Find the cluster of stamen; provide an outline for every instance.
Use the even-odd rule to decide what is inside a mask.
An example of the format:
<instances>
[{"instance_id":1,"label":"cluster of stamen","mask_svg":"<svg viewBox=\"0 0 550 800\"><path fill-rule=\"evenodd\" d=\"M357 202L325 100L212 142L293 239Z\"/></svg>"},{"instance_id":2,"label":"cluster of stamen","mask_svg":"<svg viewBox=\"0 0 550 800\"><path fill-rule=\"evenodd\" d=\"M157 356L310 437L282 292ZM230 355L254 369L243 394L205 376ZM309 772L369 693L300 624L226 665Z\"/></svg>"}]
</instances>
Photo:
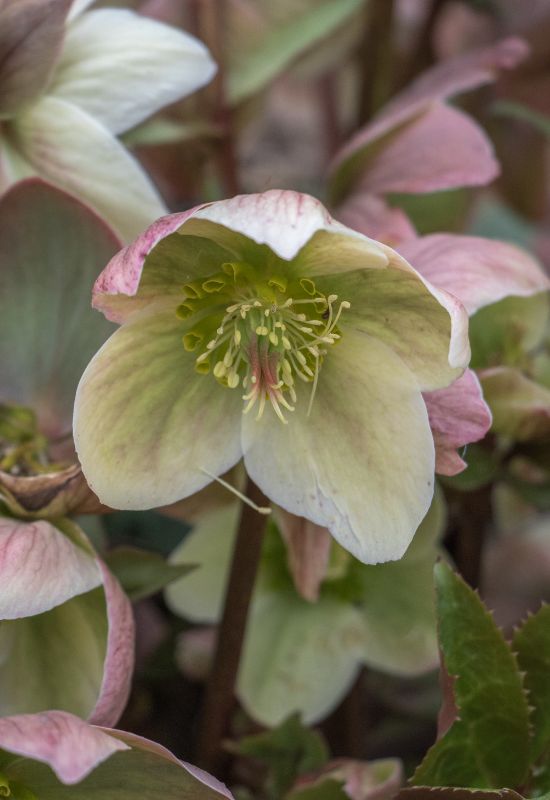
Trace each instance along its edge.
<instances>
[{"instance_id":1,"label":"cluster of stamen","mask_svg":"<svg viewBox=\"0 0 550 800\"><path fill-rule=\"evenodd\" d=\"M249 266L240 264L224 264L221 272L200 283L187 284L184 288L186 298L178 309L178 315L191 323L182 340L188 351L201 351L196 359L196 369L203 374L211 372L221 384L232 389L243 386L244 414L257 406L257 419L261 418L268 401L283 424L287 422L283 410L293 411L297 400L296 379L312 384L308 413L311 409L317 386L319 371L330 346L342 338L338 325L342 311L350 307L350 303L334 294L325 295L317 290L313 281L307 278L293 280L291 284L282 276L275 276L266 281L258 280ZM233 302L224 303L229 297Z\"/></svg>"}]
</instances>

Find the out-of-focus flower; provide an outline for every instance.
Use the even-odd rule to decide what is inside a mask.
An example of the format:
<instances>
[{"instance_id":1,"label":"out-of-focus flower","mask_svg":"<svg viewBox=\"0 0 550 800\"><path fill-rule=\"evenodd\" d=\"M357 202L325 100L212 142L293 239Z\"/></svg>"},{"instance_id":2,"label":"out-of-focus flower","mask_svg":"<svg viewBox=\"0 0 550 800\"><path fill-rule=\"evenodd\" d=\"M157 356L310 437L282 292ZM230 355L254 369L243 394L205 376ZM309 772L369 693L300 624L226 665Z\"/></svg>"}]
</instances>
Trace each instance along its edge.
<instances>
[{"instance_id":1,"label":"out-of-focus flower","mask_svg":"<svg viewBox=\"0 0 550 800\"><path fill-rule=\"evenodd\" d=\"M42 711L53 707L70 711L99 724L112 725L117 721L127 700L133 665L133 619L130 604L117 582L99 560L79 527L67 519L26 521L0 516L0 583L2 587L0 602L0 715Z\"/></svg>"},{"instance_id":2,"label":"out-of-focus flower","mask_svg":"<svg viewBox=\"0 0 550 800\"><path fill-rule=\"evenodd\" d=\"M93 513L102 507L88 488L74 456L70 427L74 394L81 371L92 354L106 339L113 328L89 308L89 290L99 270L120 246L120 242L104 222L79 201L38 179L29 179L11 188L0 198L0 496L13 516L24 518L56 517L72 513Z\"/></svg>"},{"instance_id":3,"label":"out-of-focus flower","mask_svg":"<svg viewBox=\"0 0 550 800\"><path fill-rule=\"evenodd\" d=\"M409 240L399 247L400 251L429 282L459 298L473 318L474 325L477 329L476 314L482 309L516 298L530 298L537 304L542 300L544 307L548 304L543 293L550 289L550 280L537 263L528 253L512 244L478 237L444 234L436 234ZM491 414L484 400L478 378L470 369L463 376L449 387L433 392L424 393L436 446L436 471L445 475L455 475L467 465L455 450L459 447L481 439L491 426ZM481 379L485 387L484 372ZM510 402L503 396L503 403ZM508 321L513 328L512 318Z\"/></svg>"},{"instance_id":4,"label":"out-of-focus flower","mask_svg":"<svg viewBox=\"0 0 550 800\"><path fill-rule=\"evenodd\" d=\"M341 785L343 795L353 800L390 800L400 788L403 782L403 765L398 759L384 759L372 761L362 761L350 759L338 759L327 764L319 773L299 779L287 796L287 800L307 800L316 789L321 793L332 784Z\"/></svg>"},{"instance_id":5,"label":"out-of-focus flower","mask_svg":"<svg viewBox=\"0 0 550 800\"><path fill-rule=\"evenodd\" d=\"M299 564L296 551L289 565L288 551L275 525L269 525L254 591L237 686L238 697L249 714L264 725L276 725L297 710L308 724L327 716L348 692L363 665L395 675L414 676L436 667L438 660L432 572L434 562L441 553L438 542L445 526L445 509L439 492L402 560L380 565L362 565L333 541L324 574L315 569L304 584L305 564ZM192 532L171 556L175 563L198 563L198 569L165 590L167 605L177 614L200 625L214 625L220 620L239 514L238 502L229 507L204 514ZM182 635L178 648L178 664L188 675L201 677L215 641L207 629L200 628ZM308 527L306 520L292 520L278 509L274 515L288 538L289 525Z\"/></svg>"},{"instance_id":6,"label":"out-of-focus flower","mask_svg":"<svg viewBox=\"0 0 550 800\"><path fill-rule=\"evenodd\" d=\"M337 206L336 216L347 225L394 246L414 236L415 232L411 222L402 210L388 207L384 197L392 193L426 193L463 186L479 186L490 182L498 173L498 165L494 157L492 145L485 133L467 114L443 102L448 98L495 80L499 70L513 68L527 56L527 46L518 38L508 38L499 43L438 65L422 75L386 105L372 122L356 134L336 156L330 170L328 190L332 204Z\"/></svg>"},{"instance_id":7,"label":"out-of-focus flower","mask_svg":"<svg viewBox=\"0 0 550 800\"><path fill-rule=\"evenodd\" d=\"M74 425L75 441L85 475L101 501L113 507L138 509L168 504L196 492L243 458L249 474L269 498L289 511L325 526L345 548L367 563L400 558L431 503L435 450L421 391L442 388L460 376L469 359L466 312L457 300L431 286L396 252L336 223L316 199L293 192L275 191L215 203L161 219L112 260L94 285L94 305L122 325L88 365L77 391Z\"/></svg>"},{"instance_id":8,"label":"out-of-focus flower","mask_svg":"<svg viewBox=\"0 0 550 800\"><path fill-rule=\"evenodd\" d=\"M83 12L90 3L66 0L26 0L21 3L4 3L0 11L2 42L0 46L0 190L29 175L39 175L82 198L107 219L124 239L130 239L165 210L162 200L148 178L117 137L162 107L200 88L212 78L215 67L205 47L186 33L122 9L102 9Z\"/></svg>"},{"instance_id":9,"label":"out-of-focus flower","mask_svg":"<svg viewBox=\"0 0 550 800\"><path fill-rule=\"evenodd\" d=\"M133 734L87 724L74 715L59 711L49 711L45 713L13 716L0 719L0 784L4 795L19 800L84 800L92 796L132 800L137 797L147 800L180 800L183 796L204 800L234 799L226 787L214 778L201 770L179 760L162 746Z\"/></svg>"}]
</instances>

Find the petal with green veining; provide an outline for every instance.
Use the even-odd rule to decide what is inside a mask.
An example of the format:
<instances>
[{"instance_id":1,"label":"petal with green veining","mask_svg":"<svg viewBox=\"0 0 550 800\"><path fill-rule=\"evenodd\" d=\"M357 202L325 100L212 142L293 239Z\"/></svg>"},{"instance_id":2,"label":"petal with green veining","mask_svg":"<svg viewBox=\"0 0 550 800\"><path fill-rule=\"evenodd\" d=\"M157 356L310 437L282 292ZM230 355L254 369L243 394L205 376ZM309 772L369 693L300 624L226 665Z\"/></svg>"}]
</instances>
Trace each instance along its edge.
<instances>
[{"instance_id":1,"label":"petal with green veining","mask_svg":"<svg viewBox=\"0 0 550 800\"><path fill-rule=\"evenodd\" d=\"M248 473L269 498L290 512L327 527L339 542L362 561L372 563L401 558L429 507L433 493L434 447L425 406L414 377L393 352L378 340L348 329L342 340L327 357L319 376L319 383L309 417L307 391L300 386L301 393L289 424L283 427L275 416L266 414L259 420L246 415L243 424L243 452ZM394 458L395 447L399 447L399 459Z\"/></svg>"},{"instance_id":2,"label":"petal with green veining","mask_svg":"<svg viewBox=\"0 0 550 800\"><path fill-rule=\"evenodd\" d=\"M226 391L195 371L194 357L183 348L182 336L185 331L172 306L165 310L139 315L116 331L89 364L78 387L75 405L74 430L76 448L86 477L91 487L112 508L143 509L167 504L194 493L235 464L241 456L240 425L242 401L239 393Z\"/></svg>"}]
</instances>

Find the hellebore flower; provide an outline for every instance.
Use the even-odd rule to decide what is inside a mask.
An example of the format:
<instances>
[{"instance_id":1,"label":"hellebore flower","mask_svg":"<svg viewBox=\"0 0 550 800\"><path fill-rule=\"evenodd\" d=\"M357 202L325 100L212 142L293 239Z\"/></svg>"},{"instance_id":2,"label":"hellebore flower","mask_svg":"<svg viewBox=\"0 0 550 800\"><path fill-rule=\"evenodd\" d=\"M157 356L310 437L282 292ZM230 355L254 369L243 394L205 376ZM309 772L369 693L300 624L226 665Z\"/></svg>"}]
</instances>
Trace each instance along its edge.
<instances>
[{"instance_id":1,"label":"hellebore flower","mask_svg":"<svg viewBox=\"0 0 550 800\"><path fill-rule=\"evenodd\" d=\"M112 327L89 308L88 292L98 271L120 246L120 242L103 221L79 201L38 179L28 179L9 189L0 199L0 494L13 516L24 518L51 518L73 513L93 513L102 508L84 480L72 449L70 425L74 395L79 377L86 362L112 331Z\"/></svg>"},{"instance_id":2,"label":"hellebore flower","mask_svg":"<svg viewBox=\"0 0 550 800\"><path fill-rule=\"evenodd\" d=\"M442 552L438 542L445 528L446 514L441 494L436 492L433 503L402 560L376 565L361 564L334 542L323 575L314 569L304 582L304 569L296 570L297 557L286 549L283 539L288 539L289 528L301 525L312 536L311 524L275 509L274 516L279 528L269 523L251 606L237 685L238 698L252 718L267 726L275 725L297 710L309 724L325 717L348 692L363 665L384 672L404 676L418 675L435 667L438 662L436 623L433 589L433 563ZM239 516L239 503L230 507L205 513L183 543L171 554L171 563L198 563L198 569L165 589L166 603L176 614L203 626L219 623ZM206 661L205 628L183 633L178 648L178 661L183 669L196 667ZM321 550L324 552L326 531L317 527Z\"/></svg>"},{"instance_id":3,"label":"hellebore flower","mask_svg":"<svg viewBox=\"0 0 550 800\"><path fill-rule=\"evenodd\" d=\"M103 797L112 800L133 800L137 797L147 800L179 800L183 797L191 797L197 800L234 799L225 786L205 772L177 759L172 753L156 743L133 734L87 724L77 717L62 711L49 711L45 713L13 716L0 719L0 795L19 800L87 800L92 797Z\"/></svg>"},{"instance_id":4,"label":"hellebore flower","mask_svg":"<svg viewBox=\"0 0 550 800\"><path fill-rule=\"evenodd\" d=\"M433 493L434 447L421 391L442 388L460 376L469 359L466 312L457 300L431 286L396 252L336 223L316 199L290 191L272 191L258 195L240 196L162 218L113 259L95 283L93 305L123 324L89 363L77 390L74 421L75 444L86 478L101 501L113 507L140 509L168 504L196 492L243 458L249 474L270 499L289 511L324 526L345 547L366 563L401 558L430 504Z\"/></svg>"},{"instance_id":5,"label":"hellebore flower","mask_svg":"<svg viewBox=\"0 0 550 800\"><path fill-rule=\"evenodd\" d=\"M190 35L123 9L102 9L83 12L90 3L66 0L26 0L22 2L3 3L0 9L1 44L0 49L0 191L24 177L39 175L82 198L107 219L124 239L129 239L166 210L163 202L143 170L116 138L161 108L200 88L212 78L215 68L206 48Z\"/></svg>"},{"instance_id":6,"label":"hellebore flower","mask_svg":"<svg viewBox=\"0 0 550 800\"><path fill-rule=\"evenodd\" d=\"M0 522L0 714L31 713L55 707L76 713L100 724L113 725L118 719L128 698L133 664L133 619L130 604L117 582L97 557L88 541L78 526L66 519L24 521L2 515Z\"/></svg>"},{"instance_id":7,"label":"hellebore flower","mask_svg":"<svg viewBox=\"0 0 550 800\"><path fill-rule=\"evenodd\" d=\"M499 170L490 141L480 126L462 111L445 103L445 99L496 80L499 69L512 69L526 57L529 47L520 39L511 37L496 44L441 63L424 73L386 105L372 121L352 137L337 154L330 169L328 191L338 219L365 234L395 246L416 235L413 225L402 209L389 207L384 197L392 193L418 194L459 187L484 185L496 177Z\"/></svg>"}]
</instances>

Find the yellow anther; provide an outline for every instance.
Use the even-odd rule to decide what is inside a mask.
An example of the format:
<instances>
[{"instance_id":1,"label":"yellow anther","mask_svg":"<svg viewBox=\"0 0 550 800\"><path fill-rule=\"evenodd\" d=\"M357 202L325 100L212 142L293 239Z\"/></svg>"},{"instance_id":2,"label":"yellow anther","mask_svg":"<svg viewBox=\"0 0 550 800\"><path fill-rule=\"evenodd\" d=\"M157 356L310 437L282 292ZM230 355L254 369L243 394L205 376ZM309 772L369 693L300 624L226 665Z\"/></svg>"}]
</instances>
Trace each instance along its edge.
<instances>
[{"instance_id":1,"label":"yellow anther","mask_svg":"<svg viewBox=\"0 0 550 800\"><path fill-rule=\"evenodd\" d=\"M271 343L275 346L277 346L279 341L279 340L276 334L273 331L269 333L269 339Z\"/></svg>"},{"instance_id":2,"label":"yellow anther","mask_svg":"<svg viewBox=\"0 0 550 800\"><path fill-rule=\"evenodd\" d=\"M219 361L214 365L213 373L216 378L220 378L224 377L227 371L226 367L223 361Z\"/></svg>"}]
</instances>

